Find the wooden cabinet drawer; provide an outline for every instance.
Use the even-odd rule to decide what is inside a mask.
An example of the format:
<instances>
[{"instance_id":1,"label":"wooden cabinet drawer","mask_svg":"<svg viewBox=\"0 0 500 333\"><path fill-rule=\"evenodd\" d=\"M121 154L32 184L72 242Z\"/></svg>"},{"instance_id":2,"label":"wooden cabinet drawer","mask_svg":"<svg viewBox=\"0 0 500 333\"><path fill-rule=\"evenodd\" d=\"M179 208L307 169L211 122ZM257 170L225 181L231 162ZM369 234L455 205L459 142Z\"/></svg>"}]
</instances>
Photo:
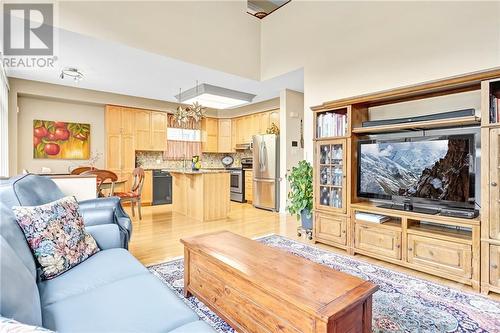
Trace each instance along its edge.
<instances>
[{"instance_id":1,"label":"wooden cabinet drawer","mask_svg":"<svg viewBox=\"0 0 500 333\"><path fill-rule=\"evenodd\" d=\"M472 249L471 245L436 239L429 237L408 234L408 262L414 264L428 268L433 268L435 271L471 279L472 273Z\"/></svg>"},{"instance_id":2,"label":"wooden cabinet drawer","mask_svg":"<svg viewBox=\"0 0 500 333\"><path fill-rule=\"evenodd\" d=\"M489 264L490 264L489 270L490 274L490 284L494 286L500 287L500 246L498 246L490 245L490 260Z\"/></svg>"},{"instance_id":3,"label":"wooden cabinet drawer","mask_svg":"<svg viewBox=\"0 0 500 333\"><path fill-rule=\"evenodd\" d=\"M315 237L334 242L342 245L346 245L346 230L347 222L346 218L327 214L317 212L315 215Z\"/></svg>"},{"instance_id":4,"label":"wooden cabinet drawer","mask_svg":"<svg viewBox=\"0 0 500 333\"><path fill-rule=\"evenodd\" d=\"M399 231L382 228L377 225L373 225L357 223L355 225L355 248L362 250L368 251L372 253L395 259L401 259L401 232Z\"/></svg>"}]
</instances>

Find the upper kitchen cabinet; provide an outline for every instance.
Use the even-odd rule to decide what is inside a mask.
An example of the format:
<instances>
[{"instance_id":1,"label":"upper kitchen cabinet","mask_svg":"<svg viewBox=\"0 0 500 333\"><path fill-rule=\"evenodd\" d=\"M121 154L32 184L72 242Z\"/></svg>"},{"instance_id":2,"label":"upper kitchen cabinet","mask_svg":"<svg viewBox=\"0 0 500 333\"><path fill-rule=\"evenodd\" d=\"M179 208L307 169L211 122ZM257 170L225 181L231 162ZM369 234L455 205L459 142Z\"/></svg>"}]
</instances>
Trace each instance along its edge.
<instances>
[{"instance_id":1,"label":"upper kitchen cabinet","mask_svg":"<svg viewBox=\"0 0 500 333\"><path fill-rule=\"evenodd\" d=\"M218 145L217 150L221 153L227 153L233 151L232 140L232 123L231 119L218 119Z\"/></svg>"},{"instance_id":2,"label":"upper kitchen cabinet","mask_svg":"<svg viewBox=\"0 0 500 333\"><path fill-rule=\"evenodd\" d=\"M231 121L231 133L232 131L231 139L233 148L237 145L249 144L252 140L252 136L258 134L265 134L267 130L271 125L273 123L279 127L279 110L274 110L233 118Z\"/></svg>"},{"instance_id":3,"label":"upper kitchen cabinet","mask_svg":"<svg viewBox=\"0 0 500 333\"><path fill-rule=\"evenodd\" d=\"M218 119L214 118L203 118L201 125L202 147L202 152L213 153L218 153Z\"/></svg>"},{"instance_id":4,"label":"upper kitchen cabinet","mask_svg":"<svg viewBox=\"0 0 500 333\"><path fill-rule=\"evenodd\" d=\"M268 127L269 127L274 123L279 129L280 123L280 115L279 110L274 110L269 112L269 120Z\"/></svg>"},{"instance_id":5,"label":"upper kitchen cabinet","mask_svg":"<svg viewBox=\"0 0 500 333\"><path fill-rule=\"evenodd\" d=\"M158 150L163 151L166 147L166 138L167 118L167 114L162 112L151 112L151 132L152 150Z\"/></svg>"},{"instance_id":6,"label":"upper kitchen cabinet","mask_svg":"<svg viewBox=\"0 0 500 333\"><path fill-rule=\"evenodd\" d=\"M135 126L135 139L136 141L135 150L165 150L166 140L167 114L162 112L156 112L145 110L135 110L134 114Z\"/></svg>"},{"instance_id":7,"label":"upper kitchen cabinet","mask_svg":"<svg viewBox=\"0 0 500 333\"><path fill-rule=\"evenodd\" d=\"M151 112L144 110L135 110L135 132L136 144L135 148L138 150L151 150L152 145L151 134Z\"/></svg>"}]
</instances>

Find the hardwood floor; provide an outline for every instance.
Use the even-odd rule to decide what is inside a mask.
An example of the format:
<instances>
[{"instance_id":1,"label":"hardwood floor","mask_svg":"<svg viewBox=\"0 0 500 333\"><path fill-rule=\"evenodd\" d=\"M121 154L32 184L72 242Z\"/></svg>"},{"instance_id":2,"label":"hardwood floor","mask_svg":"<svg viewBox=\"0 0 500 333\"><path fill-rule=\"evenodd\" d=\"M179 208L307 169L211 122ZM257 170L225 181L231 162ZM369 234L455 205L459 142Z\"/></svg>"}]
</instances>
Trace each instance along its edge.
<instances>
[{"instance_id":1,"label":"hardwood floor","mask_svg":"<svg viewBox=\"0 0 500 333\"><path fill-rule=\"evenodd\" d=\"M143 207L142 213L143 217L140 222L137 216L133 219L133 234L129 248L132 254L146 266L164 262L183 255L183 245L179 242L180 238L205 233L224 230L228 230L246 237L252 238L274 233L322 248L332 252L347 255L347 253L343 250L309 241L296 235L297 222L295 217L282 215L275 213L258 209L248 204L241 204L232 202L230 214L228 219L217 221L203 222L191 219L180 214L173 213L170 205L151 206ZM361 255L355 255L358 259L427 280L446 285L453 288L475 293L469 286L430 275ZM500 301L500 295L493 293L489 293L490 298ZM125 208L131 216L130 207Z\"/></svg>"}]
</instances>

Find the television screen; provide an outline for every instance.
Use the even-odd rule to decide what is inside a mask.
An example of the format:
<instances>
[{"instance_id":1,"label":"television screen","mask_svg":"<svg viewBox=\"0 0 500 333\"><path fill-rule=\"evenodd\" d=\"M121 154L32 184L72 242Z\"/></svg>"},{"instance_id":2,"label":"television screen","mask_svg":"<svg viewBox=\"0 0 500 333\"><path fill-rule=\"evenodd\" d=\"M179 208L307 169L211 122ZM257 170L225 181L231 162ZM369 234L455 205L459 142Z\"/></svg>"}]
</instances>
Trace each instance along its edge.
<instances>
[{"instance_id":1,"label":"television screen","mask_svg":"<svg viewBox=\"0 0 500 333\"><path fill-rule=\"evenodd\" d=\"M373 198L390 199L397 196L466 203L473 199L474 186L470 185L474 180L472 160L473 144L474 137L470 135L455 136L427 137L402 141L363 141L359 143L358 156L359 160L358 171L358 196Z\"/></svg>"}]
</instances>

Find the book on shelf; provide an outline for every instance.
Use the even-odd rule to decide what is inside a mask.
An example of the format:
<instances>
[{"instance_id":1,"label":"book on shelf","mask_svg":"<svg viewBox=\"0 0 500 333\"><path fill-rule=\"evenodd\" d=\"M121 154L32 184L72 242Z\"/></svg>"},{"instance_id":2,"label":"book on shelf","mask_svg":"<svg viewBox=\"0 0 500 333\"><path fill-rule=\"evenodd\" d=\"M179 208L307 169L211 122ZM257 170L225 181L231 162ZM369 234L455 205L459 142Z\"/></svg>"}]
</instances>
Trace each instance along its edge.
<instances>
[{"instance_id":1,"label":"book on shelf","mask_svg":"<svg viewBox=\"0 0 500 333\"><path fill-rule=\"evenodd\" d=\"M390 220L390 217L388 216L376 214L368 213L357 212L355 215L356 220L373 223L377 223L380 224Z\"/></svg>"},{"instance_id":2,"label":"book on shelf","mask_svg":"<svg viewBox=\"0 0 500 333\"><path fill-rule=\"evenodd\" d=\"M345 136L347 127L347 115L337 113L328 112L317 115L317 138L330 137Z\"/></svg>"}]
</instances>

